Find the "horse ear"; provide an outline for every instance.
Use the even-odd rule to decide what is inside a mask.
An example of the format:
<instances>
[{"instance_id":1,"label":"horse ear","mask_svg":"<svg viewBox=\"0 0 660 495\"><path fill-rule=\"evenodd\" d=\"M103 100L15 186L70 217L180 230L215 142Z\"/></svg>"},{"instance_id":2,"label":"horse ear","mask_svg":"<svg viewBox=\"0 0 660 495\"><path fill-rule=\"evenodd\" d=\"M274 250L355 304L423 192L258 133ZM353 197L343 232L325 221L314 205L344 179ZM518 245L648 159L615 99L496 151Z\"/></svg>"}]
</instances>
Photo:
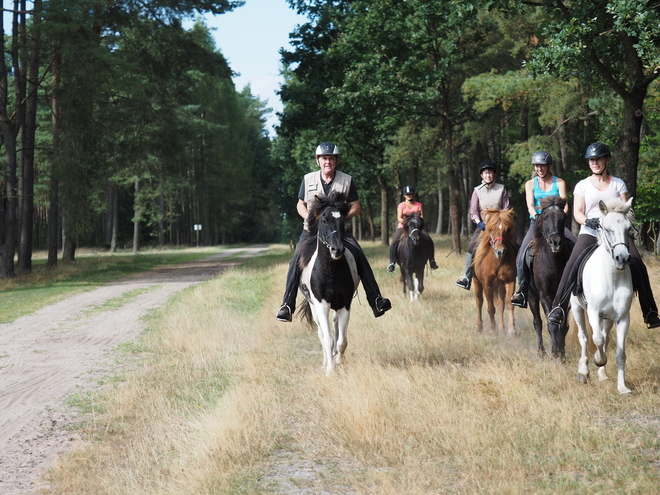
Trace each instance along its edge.
<instances>
[{"instance_id":1,"label":"horse ear","mask_svg":"<svg viewBox=\"0 0 660 495\"><path fill-rule=\"evenodd\" d=\"M603 215L607 215L608 211L607 205L603 202L605 201L600 200L599 203L599 208Z\"/></svg>"}]
</instances>

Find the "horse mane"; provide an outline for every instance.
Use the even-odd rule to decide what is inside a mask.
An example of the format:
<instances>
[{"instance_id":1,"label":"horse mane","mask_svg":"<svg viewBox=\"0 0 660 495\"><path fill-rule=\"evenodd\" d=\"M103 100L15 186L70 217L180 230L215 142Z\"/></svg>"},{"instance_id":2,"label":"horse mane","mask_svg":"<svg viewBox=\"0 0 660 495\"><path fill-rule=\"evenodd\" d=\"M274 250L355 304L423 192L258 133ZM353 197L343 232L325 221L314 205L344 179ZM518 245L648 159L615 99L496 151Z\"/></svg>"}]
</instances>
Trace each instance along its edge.
<instances>
[{"instance_id":1,"label":"horse mane","mask_svg":"<svg viewBox=\"0 0 660 495\"><path fill-rule=\"evenodd\" d=\"M316 236L318 232L318 220L322 212L328 207L334 207L339 210L340 214L345 217L350 210L350 206L346 199L346 194L339 192L333 191L327 196L320 196L316 195L312 204L307 220L308 229L311 235Z\"/></svg>"},{"instance_id":2,"label":"horse mane","mask_svg":"<svg viewBox=\"0 0 660 495\"><path fill-rule=\"evenodd\" d=\"M540 199L541 215L543 215L543 213L546 208L555 206L559 208L563 214L567 199L556 196L548 196ZM532 239L529 244L535 243L532 245L542 245L539 243L544 242L543 235L543 222L537 220L535 225ZM565 233L561 232L562 238Z\"/></svg>"},{"instance_id":3,"label":"horse mane","mask_svg":"<svg viewBox=\"0 0 660 495\"><path fill-rule=\"evenodd\" d=\"M415 212L404 215L403 222L404 230L407 231L409 230L409 225L411 221L415 220L419 222L419 226L418 227L421 231L424 227L424 221L419 212Z\"/></svg>"},{"instance_id":4,"label":"horse mane","mask_svg":"<svg viewBox=\"0 0 660 495\"><path fill-rule=\"evenodd\" d=\"M475 266L481 263L487 255L489 251L490 236L486 234L496 228L500 222L504 225L503 232L508 232L509 237L507 241L513 244L513 239L515 220L515 214L514 210L485 209L480 213L485 224L485 230L480 234L477 247L474 253L474 259L473 263Z\"/></svg>"},{"instance_id":5,"label":"horse mane","mask_svg":"<svg viewBox=\"0 0 660 495\"><path fill-rule=\"evenodd\" d=\"M329 196L315 196L311 206L307 220L307 225L310 236L304 241L300 248L300 256L298 262L301 270L310 262L312 256L316 250L318 230L318 221L323 211L329 207L333 207L339 210L340 214L344 217L348 214L350 207L345 194L332 191Z\"/></svg>"}]
</instances>

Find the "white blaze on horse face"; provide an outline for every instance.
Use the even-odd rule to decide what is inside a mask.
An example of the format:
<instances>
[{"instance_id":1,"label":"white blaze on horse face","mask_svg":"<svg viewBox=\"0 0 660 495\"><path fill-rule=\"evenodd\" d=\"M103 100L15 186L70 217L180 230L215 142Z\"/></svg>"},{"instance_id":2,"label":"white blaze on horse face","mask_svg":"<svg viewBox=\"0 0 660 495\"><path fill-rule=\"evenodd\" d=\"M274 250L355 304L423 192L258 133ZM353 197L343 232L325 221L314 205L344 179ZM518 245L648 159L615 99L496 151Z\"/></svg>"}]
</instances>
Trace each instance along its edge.
<instances>
[{"instance_id":1,"label":"white blaze on horse face","mask_svg":"<svg viewBox=\"0 0 660 495\"><path fill-rule=\"evenodd\" d=\"M332 214L333 217L338 219L338 218L342 217L341 216L340 212L336 211L333 211Z\"/></svg>"}]
</instances>

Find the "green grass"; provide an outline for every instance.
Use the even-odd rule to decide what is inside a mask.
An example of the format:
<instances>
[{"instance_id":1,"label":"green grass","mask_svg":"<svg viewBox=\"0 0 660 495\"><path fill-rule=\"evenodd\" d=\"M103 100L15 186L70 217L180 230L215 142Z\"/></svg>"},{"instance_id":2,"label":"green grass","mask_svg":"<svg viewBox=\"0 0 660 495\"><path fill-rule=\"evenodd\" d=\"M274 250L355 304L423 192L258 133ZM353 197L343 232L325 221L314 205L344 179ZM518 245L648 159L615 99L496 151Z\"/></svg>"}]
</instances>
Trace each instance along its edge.
<instances>
[{"instance_id":1,"label":"green grass","mask_svg":"<svg viewBox=\"0 0 660 495\"><path fill-rule=\"evenodd\" d=\"M43 259L34 259L32 272L28 274L19 274L16 278L0 280L0 297L2 301L0 308L0 323L6 323L75 294L96 288L104 284L157 266L197 260L222 251L222 248L206 248L202 249L173 249L139 253L113 254L97 254L79 255L74 263L61 263L54 269L47 268Z\"/></svg>"}]
</instances>

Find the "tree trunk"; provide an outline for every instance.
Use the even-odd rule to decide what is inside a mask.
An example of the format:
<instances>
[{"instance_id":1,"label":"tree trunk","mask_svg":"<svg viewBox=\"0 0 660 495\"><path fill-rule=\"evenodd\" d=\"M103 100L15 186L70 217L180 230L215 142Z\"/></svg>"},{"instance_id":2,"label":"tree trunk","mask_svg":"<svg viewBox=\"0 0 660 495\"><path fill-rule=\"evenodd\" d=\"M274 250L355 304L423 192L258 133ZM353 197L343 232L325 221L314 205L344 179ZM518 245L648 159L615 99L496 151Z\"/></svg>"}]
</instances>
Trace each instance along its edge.
<instances>
[{"instance_id":1,"label":"tree trunk","mask_svg":"<svg viewBox=\"0 0 660 495\"><path fill-rule=\"evenodd\" d=\"M113 184L112 204L111 208L112 214L112 234L110 244L110 252L115 253L117 248L118 232L119 206L119 190L117 186Z\"/></svg>"},{"instance_id":2,"label":"tree trunk","mask_svg":"<svg viewBox=\"0 0 660 495\"><path fill-rule=\"evenodd\" d=\"M21 162L22 174L21 193L22 215L18 259L19 271L30 272L31 268L33 237L34 195L34 161L38 87L39 74L40 32L41 0L34 0L33 35L31 43L31 50L28 74L28 89L26 100L25 122L21 134L22 139Z\"/></svg>"},{"instance_id":3,"label":"tree trunk","mask_svg":"<svg viewBox=\"0 0 660 495\"><path fill-rule=\"evenodd\" d=\"M75 261L76 240L73 235L69 232L66 220L67 217L65 213L62 222L62 262L71 262Z\"/></svg>"},{"instance_id":4,"label":"tree trunk","mask_svg":"<svg viewBox=\"0 0 660 495\"><path fill-rule=\"evenodd\" d=\"M435 231L435 233L439 235L442 234L442 225L444 212L443 207L443 191L442 176L439 166L436 171L437 173L437 178L438 200L438 219Z\"/></svg>"},{"instance_id":5,"label":"tree trunk","mask_svg":"<svg viewBox=\"0 0 660 495\"><path fill-rule=\"evenodd\" d=\"M135 181L135 187L134 210L134 221L133 244L133 253L137 253L139 250L140 224L141 207L140 209L138 194L139 196L139 180L136 176Z\"/></svg>"},{"instance_id":6,"label":"tree trunk","mask_svg":"<svg viewBox=\"0 0 660 495\"><path fill-rule=\"evenodd\" d=\"M446 161L448 165L447 179L447 183L449 190L450 214L450 218L452 229L452 246L454 251L457 255L461 255L460 220L460 194L459 183L457 179L457 172L456 167L453 161L453 130L451 122L447 120L444 124L445 129L445 151Z\"/></svg>"},{"instance_id":7,"label":"tree trunk","mask_svg":"<svg viewBox=\"0 0 660 495\"><path fill-rule=\"evenodd\" d=\"M389 224L388 220L389 214L389 208L387 187L382 177L379 178L379 182L381 193L381 245L389 245Z\"/></svg>"},{"instance_id":8,"label":"tree trunk","mask_svg":"<svg viewBox=\"0 0 660 495\"><path fill-rule=\"evenodd\" d=\"M642 89L634 89L624 101L623 123L620 144L616 158L616 175L622 179L626 184L629 192L629 197L636 197L637 175L637 171L639 159L640 140L643 117L643 106L646 93L646 88Z\"/></svg>"}]
</instances>

